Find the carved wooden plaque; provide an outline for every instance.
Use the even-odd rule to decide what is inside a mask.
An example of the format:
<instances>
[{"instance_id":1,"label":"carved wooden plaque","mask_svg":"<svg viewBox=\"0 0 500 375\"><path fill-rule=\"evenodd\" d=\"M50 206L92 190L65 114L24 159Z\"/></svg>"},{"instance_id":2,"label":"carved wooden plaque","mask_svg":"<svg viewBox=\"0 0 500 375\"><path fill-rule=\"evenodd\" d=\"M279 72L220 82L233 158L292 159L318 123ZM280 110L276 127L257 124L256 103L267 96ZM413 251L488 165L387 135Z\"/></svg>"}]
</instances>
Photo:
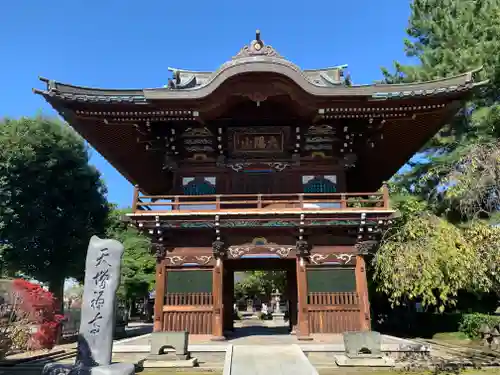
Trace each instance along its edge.
<instances>
[{"instance_id":1,"label":"carved wooden plaque","mask_svg":"<svg viewBox=\"0 0 500 375\"><path fill-rule=\"evenodd\" d=\"M283 152L283 138L282 133L260 133L254 134L234 133L235 140L234 138L235 151L250 152Z\"/></svg>"},{"instance_id":2,"label":"carved wooden plaque","mask_svg":"<svg viewBox=\"0 0 500 375\"><path fill-rule=\"evenodd\" d=\"M233 153L253 155L258 154L264 154L283 153L286 140L284 131L278 127L271 127L267 128L232 128L229 135L230 147Z\"/></svg>"}]
</instances>

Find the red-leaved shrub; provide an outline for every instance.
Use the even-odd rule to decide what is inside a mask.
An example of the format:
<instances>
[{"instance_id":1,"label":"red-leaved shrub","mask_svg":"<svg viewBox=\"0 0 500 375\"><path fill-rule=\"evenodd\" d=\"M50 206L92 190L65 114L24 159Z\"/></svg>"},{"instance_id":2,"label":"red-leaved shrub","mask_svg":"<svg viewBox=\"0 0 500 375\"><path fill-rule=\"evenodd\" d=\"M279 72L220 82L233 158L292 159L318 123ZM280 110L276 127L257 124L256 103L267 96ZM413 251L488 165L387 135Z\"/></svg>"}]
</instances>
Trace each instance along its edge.
<instances>
[{"instance_id":1,"label":"red-leaved shrub","mask_svg":"<svg viewBox=\"0 0 500 375\"><path fill-rule=\"evenodd\" d=\"M51 349L56 342L60 325L63 317L55 312L55 300L52 293L43 289L40 285L32 283L22 279L15 279L12 283L9 305L10 305L8 319L2 321L2 325L8 325L1 330L5 337L3 341L10 342L11 348L21 350Z\"/></svg>"}]
</instances>

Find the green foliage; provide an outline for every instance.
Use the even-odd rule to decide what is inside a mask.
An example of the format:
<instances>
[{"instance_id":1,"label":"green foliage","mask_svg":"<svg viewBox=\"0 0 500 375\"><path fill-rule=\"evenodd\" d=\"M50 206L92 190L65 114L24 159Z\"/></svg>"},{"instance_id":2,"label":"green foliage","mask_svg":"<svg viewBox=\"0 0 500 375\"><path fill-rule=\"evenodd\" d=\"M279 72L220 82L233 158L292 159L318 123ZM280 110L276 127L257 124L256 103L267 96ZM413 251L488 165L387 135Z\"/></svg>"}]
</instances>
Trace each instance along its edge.
<instances>
[{"instance_id":1,"label":"green foliage","mask_svg":"<svg viewBox=\"0 0 500 375\"><path fill-rule=\"evenodd\" d=\"M47 283L61 303L64 279L68 277L82 278L87 247L89 239L92 235L103 235L108 209L106 198L106 189L97 170L88 164L89 160L88 150L82 139L65 124L55 119L40 117L35 118L5 119L0 123L0 213L0 237L4 243L1 256L4 267L13 272L19 271L26 275Z\"/></svg>"},{"instance_id":2,"label":"green foliage","mask_svg":"<svg viewBox=\"0 0 500 375\"><path fill-rule=\"evenodd\" d=\"M106 236L117 240L121 242L125 248L122 262L121 283L118 294L121 299L128 302L139 298L143 298L147 296L150 290L154 287L156 262L150 250L150 239L139 232L133 227L126 224L121 218L130 210L121 210L113 208L110 213L108 220L108 226L106 232Z\"/></svg>"},{"instance_id":3,"label":"green foliage","mask_svg":"<svg viewBox=\"0 0 500 375\"><path fill-rule=\"evenodd\" d=\"M464 229L464 235L467 240L475 250L479 259L482 264L481 270L485 272L485 283L486 288L495 292L500 296L500 227L491 226L489 223L482 221L473 221Z\"/></svg>"},{"instance_id":4,"label":"green foliage","mask_svg":"<svg viewBox=\"0 0 500 375\"><path fill-rule=\"evenodd\" d=\"M408 220L421 213L428 211L428 204L417 197L413 195L406 193L396 193L391 195L391 205L394 209L398 210L400 216L395 228L400 224L407 222Z\"/></svg>"},{"instance_id":5,"label":"green foliage","mask_svg":"<svg viewBox=\"0 0 500 375\"><path fill-rule=\"evenodd\" d=\"M270 312L266 313L260 312L259 311L257 315L259 320L272 320L272 313Z\"/></svg>"},{"instance_id":6,"label":"green foliage","mask_svg":"<svg viewBox=\"0 0 500 375\"><path fill-rule=\"evenodd\" d=\"M420 301L423 306L438 306L440 311L444 311L446 305L454 304L459 291L465 289L484 289L488 283L484 270L484 266L477 255L476 250L466 239L460 229L445 220L427 212L423 212L412 216L408 216L383 238L382 242L373 262L375 272L374 276L378 284L378 290L388 295L392 303L398 305L403 301Z\"/></svg>"},{"instance_id":7,"label":"green foliage","mask_svg":"<svg viewBox=\"0 0 500 375\"><path fill-rule=\"evenodd\" d=\"M250 298L256 296L263 295L270 296L272 292L277 289L281 292L285 291L286 281L286 272L282 271L253 271L245 273L245 277L240 281L235 284L235 291L234 293L237 298Z\"/></svg>"},{"instance_id":8,"label":"green foliage","mask_svg":"<svg viewBox=\"0 0 500 375\"><path fill-rule=\"evenodd\" d=\"M374 280L377 284L378 290L387 294L393 304L397 305L407 301L420 301L424 307L437 307L443 312L446 305L455 305L459 290L468 290L478 292L493 291L500 294L500 227L496 227L487 222L478 220L470 222L460 227L426 210L427 205L414 196L402 194L394 196L393 205L399 210L400 214L393 227L384 234L380 247L373 261L374 271Z\"/></svg>"},{"instance_id":9,"label":"green foliage","mask_svg":"<svg viewBox=\"0 0 500 375\"><path fill-rule=\"evenodd\" d=\"M476 314L464 314L459 325L459 331L465 334L472 339L476 339L481 337L480 330L482 325L486 325L490 327L498 326L500 323L500 316L475 313Z\"/></svg>"},{"instance_id":10,"label":"green foliage","mask_svg":"<svg viewBox=\"0 0 500 375\"><path fill-rule=\"evenodd\" d=\"M475 68L483 67L482 78L487 78L491 80L493 85L497 86L499 82L500 56L500 42L496 36L500 34L500 0L474 0L468 1L446 0L414 0L411 5L411 13L407 30L409 38L404 41L407 56L417 58L421 64L417 66L404 66L395 62L395 72L391 73L386 69L382 70L388 82L408 82L432 80L463 73Z\"/></svg>"}]
</instances>

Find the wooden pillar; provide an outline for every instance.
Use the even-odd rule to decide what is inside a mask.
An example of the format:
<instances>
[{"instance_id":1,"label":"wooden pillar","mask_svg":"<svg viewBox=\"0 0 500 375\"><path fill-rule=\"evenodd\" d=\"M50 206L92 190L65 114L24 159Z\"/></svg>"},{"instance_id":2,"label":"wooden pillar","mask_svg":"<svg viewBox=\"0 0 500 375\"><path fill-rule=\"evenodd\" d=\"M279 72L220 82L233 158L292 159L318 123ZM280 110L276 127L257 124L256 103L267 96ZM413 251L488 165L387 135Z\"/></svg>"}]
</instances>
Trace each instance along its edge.
<instances>
[{"instance_id":1,"label":"wooden pillar","mask_svg":"<svg viewBox=\"0 0 500 375\"><path fill-rule=\"evenodd\" d=\"M306 263L305 259L299 256L296 261L297 277L297 287L298 309L297 336L298 340L312 340L312 337L310 337L309 325L308 308L308 295L307 286L306 267Z\"/></svg>"},{"instance_id":2,"label":"wooden pillar","mask_svg":"<svg viewBox=\"0 0 500 375\"><path fill-rule=\"evenodd\" d=\"M297 284L296 267L293 269L289 269L285 272L287 272L287 292L289 300L289 313L290 329L292 334L296 334L297 330L297 306L298 302L297 295Z\"/></svg>"},{"instance_id":3,"label":"wooden pillar","mask_svg":"<svg viewBox=\"0 0 500 375\"><path fill-rule=\"evenodd\" d=\"M234 288L234 270L230 269L225 265L223 272L223 309L223 317L224 331L233 331L233 324L234 314L233 310Z\"/></svg>"},{"instance_id":4,"label":"wooden pillar","mask_svg":"<svg viewBox=\"0 0 500 375\"><path fill-rule=\"evenodd\" d=\"M366 265L363 256L357 254L356 261L355 275L356 279L356 291L358 295L360 307L360 331L368 331L371 329L370 306L368 292L368 288L366 272Z\"/></svg>"},{"instance_id":5,"label":"wooden pillar","mask_svg":"<svg viewBox=\"0 0 500 375\"><path fill-rule=\"evenodd\" d=\"M223 323L223 307L224 309L223 300L223 261L220 259L216 259L216 264L213 269L213 321L212 336L211 340L216 341L220 341L225 340L223 333L224 324Z\"/></svg>"},{"instance_id":6,"label":"wooden pillar","mask_svg":"<svg viewBox=\"0 0 500 375\"><path fill-rule=\"evenodd\" d=\"M164 321L164 314L163 310L165 298L167 273L166 264L164 257L160 259L157 259L156 270L155 294L154 311L154 332L158 332L163 331Z\"/></svg>"}]
</instances>

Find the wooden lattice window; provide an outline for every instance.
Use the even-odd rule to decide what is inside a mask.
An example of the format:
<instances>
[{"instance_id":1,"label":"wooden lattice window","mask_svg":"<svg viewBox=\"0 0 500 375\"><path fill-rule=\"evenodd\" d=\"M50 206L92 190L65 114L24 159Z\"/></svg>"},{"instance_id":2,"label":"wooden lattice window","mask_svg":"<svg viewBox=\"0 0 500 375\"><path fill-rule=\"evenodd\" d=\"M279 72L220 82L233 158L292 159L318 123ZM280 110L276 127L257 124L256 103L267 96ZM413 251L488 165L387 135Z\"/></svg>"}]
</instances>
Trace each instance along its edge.
<instances>
[{"instance_id":1,"label":"wooden lattice window","mask_svg":"<svg viewBox=\"0 0 500 375\"><path fill-rule=\"evenodd\" d=\"M326 175L324 176L303 176L302 179L304 191L306 193L334 193L337 191L336 182L337 184L337 179L335 175Z\"/></svg>"},{"instance_id":2,"label":"wooden lattice window","mask_svg":"<svg viewBox=\"0 0 500 375\"><path fill-rule=\"evenodd\" d=\"M216 193L216 177L183 177L182 182L183 194L188 195L211 195Z\"/></svg>"}]
</instances>

